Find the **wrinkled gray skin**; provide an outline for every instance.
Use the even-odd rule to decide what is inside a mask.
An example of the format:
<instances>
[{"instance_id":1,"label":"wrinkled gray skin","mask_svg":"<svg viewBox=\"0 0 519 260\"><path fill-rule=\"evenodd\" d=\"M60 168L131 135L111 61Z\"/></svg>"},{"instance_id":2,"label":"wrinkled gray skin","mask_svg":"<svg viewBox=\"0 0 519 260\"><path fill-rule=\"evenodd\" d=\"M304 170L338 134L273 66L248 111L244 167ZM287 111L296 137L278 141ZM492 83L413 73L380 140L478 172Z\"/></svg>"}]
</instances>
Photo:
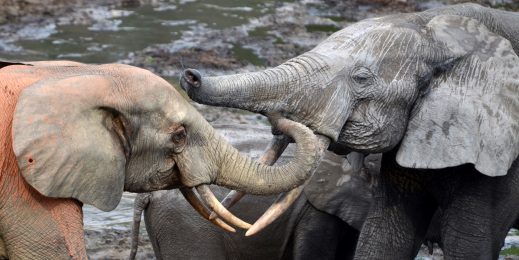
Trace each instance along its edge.
<instances>
[{"instance_id":1,"label":"wrinkled gray skin","mask_svg":"<svg viewBox=\"0 0 519 260\"><path fill-rule=\"evenodd\" d=\"M375 200L361 234L356 255L357 259L409 259L414 255L422 241L431 216L439 206L444 213L440 222L445 258L488 259L497 258L506 233L518 215L513 209L519 197L519 176L516 160L519 153L519 57L519 14L486 8L473 4L464 4L433 9L419 13L395 15L361 21L335 33L312 50L277 67L259 72L217 77L202 77L194 70L185 71L180 83L193 100L207 104L240 108L265 114L279 112L312 128L317 133L332 138L331 150L340 154L356 151L366 153L383 153L380 184L375 191Z\"/></svg>"},{"instance_id":2,"label":"wrinkled gray skin","mask_svg":"<svg viewBox=\"0 0 519 260\"><path fill-rule=\"evenodd\" d=\"M242 233L229 233L215 227L197 215L177 190L138 194L135 203L133 250L136 250L138 235L134 233L138 228L135 224L140 222L141 214L144 209L146 228L151 240L157 259L314 259L352 259L360 228L368 211L371 201L372 176L363 171L354 172L346 160L332 153L327 153L303 193L287 212L261 232L251 237L244 237ZM232 125L224 125L214 127L222 135L228 138L230 143L239 150L248 154L253 158L257 158L269 142L270 129L263 127L252 128L248 126ZM271 197L247 195L231 210L246 221L254 222L276 198ZM286 163L293 155L293 147L289 147L277 163ZM229 191L225 188L212 187L221 198ZM381 165L377 162L367 164L374 168ZM255 136L251 141L247 136Z\"/></svg>"}]
</instances>

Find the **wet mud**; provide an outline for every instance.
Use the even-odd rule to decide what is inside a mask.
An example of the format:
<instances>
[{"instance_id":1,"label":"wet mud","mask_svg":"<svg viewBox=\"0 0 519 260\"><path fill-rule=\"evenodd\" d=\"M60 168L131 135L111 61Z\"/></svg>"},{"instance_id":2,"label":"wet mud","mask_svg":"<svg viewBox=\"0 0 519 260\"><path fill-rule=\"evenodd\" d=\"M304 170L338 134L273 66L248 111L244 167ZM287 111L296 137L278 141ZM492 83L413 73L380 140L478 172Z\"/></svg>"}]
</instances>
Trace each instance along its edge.
<instances>
[{"instance_id":1,"label":"wet mud","mask_svg":"<svg viewBox=\"0 0 519 260\"><path fill-rule=\"evenodd\" d=\"M148 0L110 0L96 1L95 5L85 0L74 0L20 1L0 0L0 4L7 8L0 9L0 58L14 60L43 60L66 59L91 63L102 63L119 62L146 68L167 79L176 86L181 70L190 67L196 68L206 75L217 75L258 70L279 64L310 49L334 32L360 19L398 12L412 12L461 1L361 0L246 1L220 0L212 2L192 0L164 1ZM85 238L89 257L93 259L127 259L130 252L130 237L134 194L125 193L119 206L112 212L103 212L88 205L84 207ZM234 109L212 107L192 103L212 124L240 124L267 125L265 117ZM137 259L154 259L152 247L142 224ZM481 0L480 3L518 11L518 1L500 0ZM417 259L442 259L441 249L435 248L431 256L424 245ZM503 249L519 245L517 231L512 230Z\"/></svg>"}]
</instances>

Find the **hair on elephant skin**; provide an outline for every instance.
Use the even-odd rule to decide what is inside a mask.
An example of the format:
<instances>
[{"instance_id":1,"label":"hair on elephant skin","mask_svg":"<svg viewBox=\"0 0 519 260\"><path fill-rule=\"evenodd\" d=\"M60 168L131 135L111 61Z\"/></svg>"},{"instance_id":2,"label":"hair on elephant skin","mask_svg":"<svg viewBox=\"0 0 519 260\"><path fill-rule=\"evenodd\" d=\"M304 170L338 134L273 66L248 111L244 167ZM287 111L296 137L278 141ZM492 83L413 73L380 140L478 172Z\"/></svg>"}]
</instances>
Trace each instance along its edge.
<instances>
[{"instance_id":1,"label":"hair on elephant skin","mask_svg":"<svg viewBox=\"0 0 519 260\"><path fill-rule=\"evenodd\" d=\"M329 149L341 155L354 151L365 153L383 153L380 183L374 191L374 201L360 235L356 259L410 259L423 241L429 222L437 208L442 209L441 234L446 259L496 259L508 230L519 215L514 206L519 198L518 181L519 125L519 14L470 4L460 4L413 13L393 15L363 20L338 31L309 51L278 66L263 71L215 77L203 77L195 70L185 70L180 83L193 100L206 104L240 108L264 114L278 113L308 126L317 133L331 138Z\"/></svg>"},{"instance_id":2,"label":"hair on elephant skin","mask_svg":"<svg viewBox=\"0 0 519 260\"><path fill-rule=\"evenodd\" d=\"M286 212L264 230L252 237L244 237L242 233L231 234L210 225L203 219L193 214L193 210L182 200L179 192L175 190L167 191L160 191L138 195L135 201L135 207L132 248L132 257L136 255L140 219L143 209L146 228L153 246L157 259L352 259L360 228L368 211L371 201L371 193L372 179L366 171L354 172L346 159L331 153L327 153L303 193ZM268 143L270 132L270 128L233 125L216 125L215 129L229 140L232 145L241 151L247 153L253 158L258 157ZM233 212L247 221L254 221L274 201L273 197L247 195L233 208ZM294 150L289 147L278 162L283 164L293 156ZM228 189L213 187L221 197L227 193ZM370 163L371 169L380 166L379 162Z\"/></svg>"},{"instance_id":3,"label":"hair on elephant skin","mask_svg":"<svg viewBox=\"0 0 519 260\"><path fill-rule=\"evenodd\" d=\"M267 189L273 192L284 191L284 187L269 182L279 183L284 175L310 174L320 158L316 145L317 137L303 125L278 117L272 121L275 127L289 135L298 143L297 153L289 163L282 167L272 167L256 163L236 150L221 138L209 124L168 82L146 70L122 64L90 65L67 61L42 61L23 63L0 62L0 258L23 259L87 259L83 237L82 206L84 202L105 211L112 210L119 203L123 191L146 192L164 189L182 188L188 196L191 186L206 192L205 185L215 183L250 192L256 189ZM218 218L212 222L230 230L234 229ZM237 165L247 165L251 168L236 168L229 158ZM230 222L242 223L232 217Z\"/></svg>"}]
</instances>

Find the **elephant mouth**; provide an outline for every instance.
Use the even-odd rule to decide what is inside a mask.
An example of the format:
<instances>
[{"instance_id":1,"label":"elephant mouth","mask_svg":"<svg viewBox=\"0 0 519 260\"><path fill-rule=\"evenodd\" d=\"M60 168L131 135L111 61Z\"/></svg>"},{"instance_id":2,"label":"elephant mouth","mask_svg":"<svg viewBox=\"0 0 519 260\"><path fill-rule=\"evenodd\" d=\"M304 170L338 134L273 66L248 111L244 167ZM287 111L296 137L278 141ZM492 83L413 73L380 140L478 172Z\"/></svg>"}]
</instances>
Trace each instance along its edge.
<instances>
[{"instance_id":1,"label":"elephant mouth","mask_svg":"<svg viewBox=\"0 0 519 260\"><path fill-rule=\"evenodd\" d=\"M171 180L170 180L174 187L174 188L178 188L182 187L182 184L180 178L180 170L177 165L176 163L169 171L170 172Z\"/></svg>"},{"instance_id":2,"label":"elephant mouth","mask_svg":"<svg viewBox=\"0 0 519 260\"><path fill-rule=\"evenodd\" d=\"M150 183L153 189L164 190L171 189L175 189L183 187L182 183L180 179L180 171L176 163L166 169L160 169L155 172L154 176L150 179Z\"/></svg>"}]
</instances>

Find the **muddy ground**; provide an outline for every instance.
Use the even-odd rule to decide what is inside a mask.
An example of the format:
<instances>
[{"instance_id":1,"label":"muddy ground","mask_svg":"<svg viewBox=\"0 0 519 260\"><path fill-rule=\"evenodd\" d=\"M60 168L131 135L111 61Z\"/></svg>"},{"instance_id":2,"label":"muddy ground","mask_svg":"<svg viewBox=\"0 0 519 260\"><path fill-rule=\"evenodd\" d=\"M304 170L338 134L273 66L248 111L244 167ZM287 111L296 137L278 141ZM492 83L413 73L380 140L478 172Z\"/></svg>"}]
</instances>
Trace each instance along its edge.
<instances>
[{"instance_id":1,"label":"muddy ground","mask_svg":"<svg viewBox=\"0 0 519 260\"><path fill-rule=\"evenodd\" d=\"M180 72L187 67L198 68L204 75L215 75L257 70L270 66L274 66L311 48L335 31L355 21L369 17L399 12L410 12L462 1L362 0L350 1L328 0L307 0L296 2L275 1L274 12L250 19L241 25L224 28L213 28L197 24L190 25L188 29L181 32L178 38L167 43L153 44L139 50L129 52L125 57L116 61L146 68L168 79L174 84ZM125 6L136 6L144 4L150 4L159 8L173 8L190 0L165 2L152 0L103 0L94 4L86 0L47 0L43 1L27 0L20 1L10 0L0 0L0 5L5 6L0 11L0 41L0 50L16 50L15 42L22 36L19 32L32 23L44 24L52 29L52 24L97 24L96 10L106 13L105 19L111 19L110 15L124 16L124 12L112 11ZM132 209L134 194L125 193L120 205L113 212L102 212L90 206L85 206L85 236L88 253L91 259L124 259L129 256ZM194 104L201 113L212 123L260 124L267 124L264 117L228 108L217 108ZM142 224L137 259L154 259L153 250ZM517 2L504 0L481 0L480 3L502 8L517 9ZM431 257L424 248L420 253L419 259L442 259L441 251L437 247ZM237 55L237 45L249 50L254 55ZM507 245L513 245L517 237L509 236ZM49 37L44 34L42 38Z\"/></svg>"}]
</instances>

